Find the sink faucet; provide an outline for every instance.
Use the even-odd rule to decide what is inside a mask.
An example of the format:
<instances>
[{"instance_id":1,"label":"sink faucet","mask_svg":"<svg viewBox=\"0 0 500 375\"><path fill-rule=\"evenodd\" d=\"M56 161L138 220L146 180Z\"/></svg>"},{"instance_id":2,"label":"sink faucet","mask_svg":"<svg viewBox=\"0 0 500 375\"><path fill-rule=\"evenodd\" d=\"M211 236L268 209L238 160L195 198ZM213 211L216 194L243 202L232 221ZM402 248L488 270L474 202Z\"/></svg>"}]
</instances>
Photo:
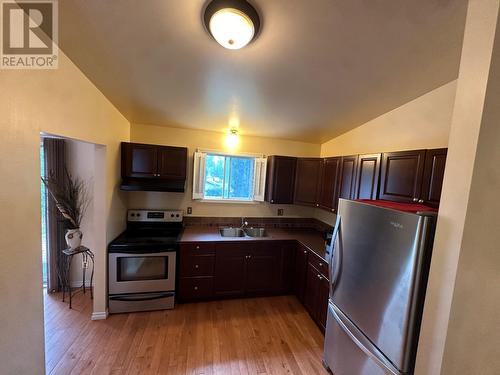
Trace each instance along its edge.
<instances>
[{"instance_id":1,"label":"sink faucet","mask_svg":"<svg viewBox=\"0 0 500 375\"><path fill-rule=\"evenodd\" d=\"M241 225L240 229L243 229L246 225L247 227L248 223L245 219L245 217L242 217L241 220Z\"/></svg>"}]
</instances>

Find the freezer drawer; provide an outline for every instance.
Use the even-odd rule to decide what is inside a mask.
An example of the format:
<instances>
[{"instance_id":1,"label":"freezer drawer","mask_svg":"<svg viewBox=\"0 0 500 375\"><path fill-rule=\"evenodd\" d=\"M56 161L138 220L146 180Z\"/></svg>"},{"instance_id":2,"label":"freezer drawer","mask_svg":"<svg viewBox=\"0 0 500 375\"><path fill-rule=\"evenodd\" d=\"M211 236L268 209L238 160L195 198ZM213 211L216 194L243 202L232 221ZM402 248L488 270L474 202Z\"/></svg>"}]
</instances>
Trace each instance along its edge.
<instances>
[{"instance_id":1,"label":"freezer drawer","mask_svg":"<svg viewBox=\"0 0 500 375\"><path fill-rule=\"evenodd\" d=\"M349 323L346 317L342 317L335 313L333 304L329 303L327 326L325 337L325 344L324 359L325 363L335 375L401 375L403 374L394 367L383 356L356 327Z\"/></svg>"}]
</instances>

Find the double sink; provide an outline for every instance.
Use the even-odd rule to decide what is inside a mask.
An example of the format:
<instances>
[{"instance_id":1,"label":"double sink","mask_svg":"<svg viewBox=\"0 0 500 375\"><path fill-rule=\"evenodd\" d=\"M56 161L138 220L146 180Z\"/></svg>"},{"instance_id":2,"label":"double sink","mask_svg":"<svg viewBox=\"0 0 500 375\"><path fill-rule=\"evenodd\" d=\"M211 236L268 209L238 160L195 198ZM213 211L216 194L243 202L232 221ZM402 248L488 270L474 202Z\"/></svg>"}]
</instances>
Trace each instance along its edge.
<instances>
[{"instance_id":1,"label":"double sink","mask_svg":"<svg viewBox=\"0 0 500 375\"><path fill-rule=\"evenodd\" d=\"M265 228L242 228L224 227L219 230L222 237L243 237L247 236L252 237L266 237L267 235Z\"/></svg>"}]
</instances>

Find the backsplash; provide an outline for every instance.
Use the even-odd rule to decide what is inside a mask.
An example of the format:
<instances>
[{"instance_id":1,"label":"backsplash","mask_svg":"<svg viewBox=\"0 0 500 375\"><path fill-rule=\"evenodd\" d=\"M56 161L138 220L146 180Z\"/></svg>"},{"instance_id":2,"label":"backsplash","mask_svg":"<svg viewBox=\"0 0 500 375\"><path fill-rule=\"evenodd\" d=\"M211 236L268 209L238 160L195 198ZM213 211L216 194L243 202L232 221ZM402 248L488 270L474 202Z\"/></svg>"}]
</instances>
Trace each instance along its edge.
<instances>
[{"instance_id":1,"label":"backsplash","mask_svg":"<svg viewBox=\"0 0 500 375\"><path fill-rule=\"evenodd\" d=\"M325 231L333 229L330 225L314 218L301 218L279 217L249 217L244 220L248 222L249 227L285 228L308 228L315 229L319 231ZM184 222L185 226L207 226L220 227L224 226L231 227L241 227L241 217L206 217L184 216Z\"/></svg>"}]
</instances>

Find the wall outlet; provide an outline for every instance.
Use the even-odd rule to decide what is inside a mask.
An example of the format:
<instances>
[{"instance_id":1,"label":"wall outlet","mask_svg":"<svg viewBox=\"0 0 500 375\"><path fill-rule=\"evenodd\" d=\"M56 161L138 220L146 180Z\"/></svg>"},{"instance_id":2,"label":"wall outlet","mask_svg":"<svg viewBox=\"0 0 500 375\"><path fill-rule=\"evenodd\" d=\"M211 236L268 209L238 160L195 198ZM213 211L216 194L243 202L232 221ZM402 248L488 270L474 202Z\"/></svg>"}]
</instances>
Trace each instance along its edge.
<instances>
[{"instance_id":1,"label":"wall outlet","mask_svg":"<svg viewBox=\"0 0 500 375\"><path fill-rule=\"evenodd\" d=\"M187 213L188 215L192 214L192 207L187 207Z\"/></svg>"},{"instance_id":2,"label":"wall outlet","mask_svg":"<svg viewBox=\"0 0 500 375\"><path fill-rule=\"evenodd\" d=\"M283 216L284 214L284 209L280 208L277 210L277 215L279 216Z\"/></svg>"}]
</instances>

